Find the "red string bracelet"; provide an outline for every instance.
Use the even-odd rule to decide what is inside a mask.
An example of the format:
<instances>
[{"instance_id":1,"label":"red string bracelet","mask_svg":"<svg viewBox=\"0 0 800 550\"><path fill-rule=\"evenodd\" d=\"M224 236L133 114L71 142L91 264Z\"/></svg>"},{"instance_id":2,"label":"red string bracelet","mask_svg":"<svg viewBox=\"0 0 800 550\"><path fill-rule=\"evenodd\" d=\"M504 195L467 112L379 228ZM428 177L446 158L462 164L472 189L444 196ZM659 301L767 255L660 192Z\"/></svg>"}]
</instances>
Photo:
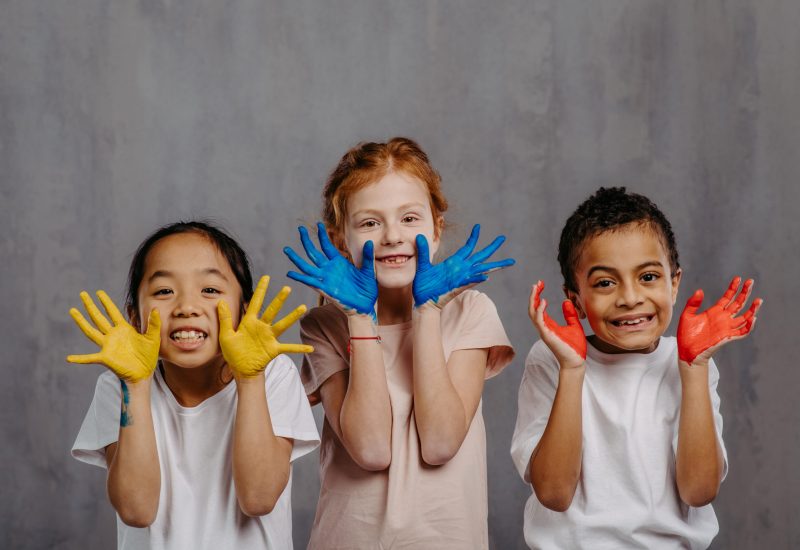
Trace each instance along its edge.
<instances>
[{"instance_id":1,"label":"red string bracelet","mask_svg":"<svg viewBox=\"0 0 800 550\"><path fill-rule=\"evenodd\" d=\"M378 343L381 343L382 341L381 337L378 335L374 336L353 336L349 337L349 341L356 340L374 340ZM347 351L348 349L348 355L352 354L351 342L348 342Z\"/></svg>"}]
</instances>

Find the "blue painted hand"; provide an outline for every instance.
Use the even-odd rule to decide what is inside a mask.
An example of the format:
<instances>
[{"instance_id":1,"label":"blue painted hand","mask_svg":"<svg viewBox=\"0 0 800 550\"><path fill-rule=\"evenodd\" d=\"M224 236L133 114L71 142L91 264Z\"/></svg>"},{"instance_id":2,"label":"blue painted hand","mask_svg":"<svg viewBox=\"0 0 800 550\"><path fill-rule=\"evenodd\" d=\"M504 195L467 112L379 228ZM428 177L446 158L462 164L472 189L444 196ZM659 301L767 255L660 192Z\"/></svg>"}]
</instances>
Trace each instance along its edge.
<instances>
[{"instance_id":1,"label":"blue painted hand","mask_svg":"<svg viewBox=\"0 0 800 550\"><path fill-rule=\"evenodd\" d=\"M418 259L416 275L413 284L413 293L416 308L430 301L441 308L456 296L468 288L488 279L488 273L513 265L516 260L510 259L484 263L505 241L505 237L501 235L485 248L472 255L479 237L480 225L476 224L473 228L470 236L465 245L454 254L442 262L434 265L430 263L428 242L423 235L416 235L416 242Z\"/></svg>"},{"instance_id":2,"label":"blue painted hand","mask_svg":"<svg viewBox=\"0 0 800 550\"><path fill-rule=\"evenodd\" d=\"M357 268L338 251L329 239L324 224L317 224L319 242L322 252L315 247L310 238L307 230L303 227L299 227L301 241L307 255L313 265L302 258L289 247L284 247L284 252L302 273L291 271L287 273L288 277L315 289L336 303L348 314L360 313L370 315L375 318L375 305L378 295L378 284L375 276L373 242L369 240L364 244L361 267Z\"/></svg>"}]
</instances>

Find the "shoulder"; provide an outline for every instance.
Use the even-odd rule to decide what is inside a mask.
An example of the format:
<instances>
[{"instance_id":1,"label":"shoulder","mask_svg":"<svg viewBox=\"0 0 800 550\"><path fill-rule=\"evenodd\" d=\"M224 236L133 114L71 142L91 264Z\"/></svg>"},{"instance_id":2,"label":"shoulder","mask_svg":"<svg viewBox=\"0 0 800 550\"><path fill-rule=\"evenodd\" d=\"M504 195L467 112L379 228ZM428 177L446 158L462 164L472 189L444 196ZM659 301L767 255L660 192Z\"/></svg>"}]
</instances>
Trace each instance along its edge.
<instances>
[{"instance_id":1,"label":"shoulder","mask_svg":"<svg viewBox=\"0 0 800 550\"><path fill-rule=\"evenodd\" d=\"M472 289L461 293L457 296L443 308L442 313L443 318L452 322L459 320L472 319L490 319L497 316L497 310L493 302L488 296L481 292Z\"/></svg>"},{"instance_id":2,"label":"shoulder","mask_svg":"<svg viewBox=\"0 0 800 550\"><path fill-rule=\"evenodd\" d=\"M558 368L558 361L553 353L543 340L537 340L531 348L525 360L526 368L529 366L534 367L554 367Z\"/></svg>"},{"instance_id":3,"label":"shoulder","mask_svg":"<svg viewBox=\"0 0 800 550\"><path fill-rule=\"evenodd\" d=\"M102 395L106 394L119 395L121 394L121 383L119 378L112 372L106 369L102 374L99 375L96 384L96 394Z\"/></svg>"},{"instance_id":4,"label":"shoulder","mask_svg":"<svg viewBox=\"0 0 800 550\"><path fill-rule=\"evenodd\" d=\"M307 314L300 319L300 329L305 332L321 332L331 328L347 327L347 315L333 303L328 303L321 306L312 308Z\"/></svg>"},{"instance_id":5,"label":"shoulder","mask_svg":"<svg viewBox=\"0 0 800 550\"><path fill-rule=\"evenodd\" d=\"M268 386L287 377L297 376L297 368L293 360L287 355L282 353L270 361L270 362L265 370L265 380Z\"/></svg>"}]
</instances>

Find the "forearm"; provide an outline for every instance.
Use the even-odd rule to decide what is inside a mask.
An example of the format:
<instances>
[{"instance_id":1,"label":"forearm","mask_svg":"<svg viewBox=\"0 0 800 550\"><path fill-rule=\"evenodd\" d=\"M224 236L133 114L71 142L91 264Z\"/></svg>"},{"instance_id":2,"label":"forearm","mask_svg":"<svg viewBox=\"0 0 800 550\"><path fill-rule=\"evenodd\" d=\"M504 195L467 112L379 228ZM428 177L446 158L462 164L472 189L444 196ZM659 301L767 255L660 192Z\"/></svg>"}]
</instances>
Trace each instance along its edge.
<instances>
[{"instance_id":1,"label":"forearm","mask_svg":"<svg viewBox=\"0 0 800 550\"><path fill-rule=\"evenodd\" d=\"M560 369L558 386L547 425L539 443L533 453L529 466L529 476L538 499L546 507L556 511L564 511L569 508L581 473L582 447L582 390L586 363L578 368Z\"/></svg>"},{"instance_id":2,"label":"forearm","mask_svg":"<svg viewBox=\"0 0 800 550\"><path fill-rule=\"evenodd\" d=\"M266 396L264 374L249 378L236 378L238 401L234 427L232 463L234 484L240 508L247 516L260 516L270 513L286 486L289 478L290 466L291 442L274 434Z\"/></svg>"},{"instance_id":3,"label":"forearm","mask_svg":"<svg viewBox=\"0 0 800 550\"><path fill-rule=\"evenodd\" d=\"M135 527L146 527L154 521L158 510L160 489L160 468L150 403L151 382L152 377L138 383L122 382L121 420L118 441L108 464L107 488L110 501L124 523Z\"/></svg>"},{"instance_id":4,"label":"forearm","mask_svg":"<svg viewBox=\"0 0 800 550\"><path fill-rule=\"evenodd\" d=\"M449 374L444 355L441 332L441 310L430 304L425 304L414 311L413 354L413 389L415 418L420 441L422 457L426 463L435 465L445 463L455 455L467 434L475 409L468 411Z\"/></svg>"},{"instance_id":5,"label":"forearm","mask_svg":"<svg viewBox=\"0 0 800 550\"><path fill-rule=\"evenodd\" d=\"M342 403L339 415L339 423L343 443L358 464L368 470L383 470L391 463L391 445L392 411L381 345L376 339L355 339L350 341L351 349L351 362L347 387ZM377 327L368 315L354 315L349 317L350 336L360 337L377 336Z\"/></svg>"},{"instance_id":6,"label":"forearm","mask_svg":"<svg viewBox=\"0 0 800 550\"><path fill-rule=\"evenodd\" d=\"M708 364L694 364L690 366L683 362L679 362L682 392L676 463L676 474L678 490L682 500L688 505L697 507L710 503L717 495L724 467L722 454L716 434L708 382Z\"/></svg>"}]
</instances>

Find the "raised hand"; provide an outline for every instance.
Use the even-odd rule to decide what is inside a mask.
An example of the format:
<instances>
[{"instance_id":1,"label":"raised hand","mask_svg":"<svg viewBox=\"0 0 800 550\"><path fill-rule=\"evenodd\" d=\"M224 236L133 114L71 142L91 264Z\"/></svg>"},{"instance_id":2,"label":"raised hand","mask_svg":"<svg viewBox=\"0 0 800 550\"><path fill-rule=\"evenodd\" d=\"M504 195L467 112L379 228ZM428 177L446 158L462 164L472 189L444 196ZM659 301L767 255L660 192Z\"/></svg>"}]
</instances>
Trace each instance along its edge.
<instances>
[{"instance_id":1,"label":"raised hand","mask_svg":"<svg viewBox=\"0 0 800 550\"><path fill-rule=\"evenodd\" d=\"M280 310L291 290L288 286L283 287L259 318L258 314L262 307L269 283L269 276L263 276L258 284L247 309L238 326L237 330L233 330L231 313L228 305L224 300L220 300L217 305L220 328L219 340L223 356L235 376L246 378L253 377L264 371L268 363L280 353L313 353L313 346L298 344L282 344L276 339L306 311L306 305L300 305L284 318L272 325L273 320Z\"/></svg>"},{"instance_id":2,"label":"raised hand","mask_svg":"<svg viewBox=\"0 0 800 550\"><path fill-rule=\"evenodd\" d=\"M104 291L98 290L97 295L112 322L99 310L87 292L81 292L80 296L85 308L96 327L92 326L76 308L70 308L70 315L86 336L101 348L100 352L86 355L69 355L66 360L72 363L85 364L95 363L104 365L116 374L120 379L130 382L138 382L151 377L157 364L160 346L160 331L161 323L158 309L153 309L149 315L146 333L141 334L127 322L113 302Z\"/></svg>"},{"instance_id":3,"label":"raised hand","mask_svg":"<svg viewBox=\"0 0 800 550\"><path fill-rule=\"evenodd\" d=\"M430 255L427 239L422 235L416 235L417 259L416 273L412 290L416 308L430 301L441 308L461 292L474 285L487 280L489 272L513 265L516 260L510 259L484 263L505 241L505 236L499 236L490 244L482 250L474 254L473 253L479 237L480 225L476 223L465 245L454 254L442 262L434 265L430 263Z\"/></svg>"},{"instance_id":4,"label":"raised hand","mask_svg":"<svg viewBox=\"0 0 800 550\"><path fill-rule=\"evenodd\" d=\"M727 342L743 338L751 332L756 320L756 314L764 300L759 298L755 299L748 310L743 315L736 317L742 310L752 290L753 280L748 278L740 290L741 277L736 276L732 281L720 300L704 312L697 313L705 295L701 289L697 290L689 299L679 321L677 336L679 359L689 364L706 363L714 353Z\"/></svg>"},{"instance_id":5,"label":"raised hand","mask_svg":"<svg viewBox=\"0 0 800 550\"><path fill-rule=\"evenodd\" d=\"M529 305L529 315L541 337L557 358L562 368L573 368L581 366L585 362L587 351L587 341L575 307L570 300L565 300L562 304L562 310L566 323L565 327L560 325L546 313L547 301L541 298L541 294L544 288L544 281L539 281L532 288Z\"/></svg>"},{"instance_id":6,"label":"raised hand","mask_svg":"<svg viewBox=\"0 0 800 550\"><path fill-rule=\"evenodd\" d=\"M313 244L305 227L299 227L301 241L306 253L313 264L308 263L289 247L284 247L284 252L302 273L291 271L287 273L288 277L316 289L339 305L348 314L358 313L371 315L375 318L375 306L378 296L378 286L374 269L374 250L372 241L367 241L364 245L360 270L339 253L328 237L324 224L318 221L317 226L321 253Z\"/></svg>"}]
</instances>

